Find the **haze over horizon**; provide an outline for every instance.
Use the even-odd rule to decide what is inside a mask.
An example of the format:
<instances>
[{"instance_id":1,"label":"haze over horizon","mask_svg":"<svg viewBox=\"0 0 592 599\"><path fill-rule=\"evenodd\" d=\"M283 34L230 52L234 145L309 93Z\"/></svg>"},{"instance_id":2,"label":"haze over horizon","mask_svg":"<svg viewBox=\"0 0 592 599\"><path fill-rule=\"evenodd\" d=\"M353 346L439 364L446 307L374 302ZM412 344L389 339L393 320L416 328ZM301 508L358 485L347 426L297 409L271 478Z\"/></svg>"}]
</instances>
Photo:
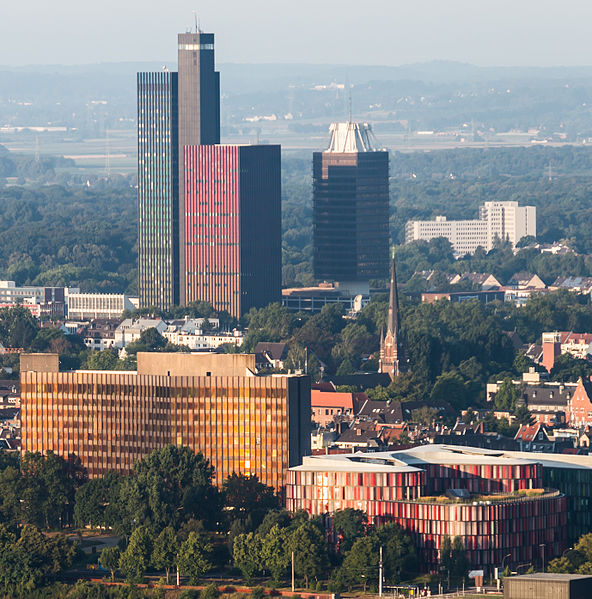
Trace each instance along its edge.
<instances>
[{"instance_id":1,"label":"haze over horizon","mask_svg":"<svg viewBox=\"0 0 592 599\"><path fill-rule=\"evenodd\" d=\"M76 0L58 0L52 3L32 0L25 4L13 4L6 10L0 23L0 64L11 66L165 61L174 62L176 55L175 34L193 27L193 10L198 8L202 29L216 33L217 63L294 63L398 66L440 60L455 61L481 66L582 66L591 64L588 24L592 18L592 6L575 0L565 0L560 5L550 0L495 1L454 0L444 3L434 0L398 3L387 0L375 0L362 4L351 2L302 0L293 7L284 8L269 0L253 0L247 4L238 0L190 2L183 0L172 0L163 8L159 0L104 0L100 11L82 7Z\"/></svg>"}]
</instances>

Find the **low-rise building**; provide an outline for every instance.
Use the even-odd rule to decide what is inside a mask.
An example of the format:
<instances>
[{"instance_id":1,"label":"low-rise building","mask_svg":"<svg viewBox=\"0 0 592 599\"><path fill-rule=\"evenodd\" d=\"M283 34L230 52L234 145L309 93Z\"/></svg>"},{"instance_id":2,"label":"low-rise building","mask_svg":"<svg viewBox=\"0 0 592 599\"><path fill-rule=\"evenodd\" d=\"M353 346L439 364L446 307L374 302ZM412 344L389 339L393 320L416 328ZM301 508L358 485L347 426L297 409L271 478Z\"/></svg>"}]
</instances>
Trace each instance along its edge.
<instances>
[{"instance_id":1,"label":"low-rise building","mask_svg":"<svg viewBox=\"0 0 592 599\"><path fill-rule=\"evenodd\" d=\"M131 298L125 294L80 293L67 290L66 297L68 319L75 320L121 320L124 310L134 310L137 303Z\"/></svg>"},{"instance_id":2,"label":"low-rise building","mask_svg":"<svg viewBox=\"0 0 592 599\"><path fill-rule=\"evenodd\" d=\"M405 242L409 243L419 240L429 241L431 239L442 237L448 239L456 255L473 254L479 246L486 251L493 249L499 240L508 240L514 248L516 244L523 236L536 236L536 208L532 206L519 207L517 202L486 202L480 207L479 219L469 220L449 220L444 216L436 216L435 220L427 221L410 221L406 223L405 232Z\"/></svg>"},{"instance_id":3,"label":"low-rise building","mask_svg":"<svg viewBox=\"0 0 592 599\"><path fill-rule=\"evenodd\" d=\"M519 451L546 452L553 452L553 440L551 439L548 431L544 425L537 423L538 424L526 425L521 425L515 436L515 440L519 442Z\"/></svg>"},{"instance_id":4,"label":"low-rise building","mask_svg":"<svg viewBox=\"0 0 592 599\"><path fill-rule=\"evenodd\" d=\"M556 331L552 332L542 332L542 346L543 350L542 365L550 372L554 365L555 360L559 355L568 354L578 359L592 359L592 334L588 333L578 333L563 331L561 332Z\"/></svg>"},{"instance_id":5,"label":"low-rise building","mask_svg":"<svg viewBox=\"0 0 592 599\"><path fill-rule=\"evenodd\" d=\"M227 332L219 330L219 319L211 318L202 318L192 319L186 318L181 320L167 321L166 328L162 333L163 337L172 344L185 346L189 348L193 351L205 351L217 348L223 345L228 344L238 346L242 344L244 337L242 332L237 330Z\"/></svg>"},{"instance_id":6,"label":"low-rise building","mask_svg":"<svg viewBox=\"0 0 592 599\"><path fill-rule=\"evenodd\" d=\"M334 423L336 419L352 421L354 413L354 393L327 392L311 389L311 399L312 421L319 427L326 427Z\"/></svg>"},{"instance_id":7,"label":"low-rise building","mask_svg":"<svg viewBox=\"0 0 592 599\"><path fill-rule=\"evenodd\" d=\"M66 310L66 305L65 298L69 289L62 287L24 286L20 287L13 281L0 281L0 307L11 307L22 306L28 309L35 317L60 318L64 317Z\"/></svg>"},{"instance_id":8,"label":"low-rise building","mask_svg":"<svg viewBox=\"0 0 592 599\"><path fill-rule=\"evenodd\" d=\"M456 303L466 301L477 300L486 304L494 301L498 301L502 302L506 301L506 293L504 290L494 289L479 291L440 292L425 292L421 294L421 301L425 303L434 303L443 299Z\"/></svg>"},{"instance_id":9,"label":"low-rise building","mask_svg":"<svg viewBox=\"0 0 592 599\"><path fill-rule=\"evenodd\" d=\"M256 356L257 366L260 369L268 368L279 369L283 369L288 355L288 346L286 343L278 342L258 342L254 350Z\"/></svg>"},{"instance_id":10,"label":"low-rise building","mask_svg":"<svg viewBox=\"0 0 592 599\"><path fill-rule=\"evenodd\" d=\"M502 286L496 277L490 273L477 273L473 272L469 273L457 274L451 278L450 283L454 285L460 285L468 283L478 287L482 290L489 290L498 288Z\"/></svg>"},{"instance_id":11,"label":"low-rise building","mask_svg":"<svg viewBox=\"0 0 592 599\"><path fill-rule=\"evenodd\" d=\"M124 348L129 344L139 340L142 332L154 327L162 336L166 330L168 326L164 320L160 319L142 318L137 319L127 318L117 326L114 336L114 347L120 348Z\"/></svg>"},{"instance_id":12,"label":"low-rise building","mask_svg":"<svg viewBox=\"0 0 592 599\"><path fill-rule=\"evenodd\" d=\"M339 304L343 305L346 312L358 312L370 302L370 291L367 285L365 289L357 290L341 288L335 284L331 283L323 283L316 287L294 288L282 289L282 305L286 307L293 312L303 312L316 313L320 312L325 305L335 304Z\"/></svg>"},{"instance_id":13,"label":"low-rise building","mask_svg":"<svg viewBox=\"0 0 592 599\"><path fill-rule=\"evenodd\" d=\"M564 289L570 291L589 295L592 291L592 277L570 276L560 276L555 280L551 286L554 289Z\"/></svg>"},{"instance_id":14,"label":"low-rise building","mask_svg":"<svg viewBox=\"0 0 592 599\"><path fill-rule=\"evenodd\" d=\"M547 288L546 284L542 280L538 275L526 271L522 271L514 274L509 280L507 286L516 289L522 290L537 289L541 290Z\"/></svg>"},{"instance_id":15,"label":"low-rise building","mask_svg":"<svg viewBox=\"0 0 592 599\"><path fill-rule=\"evenodd\" d=\"M302 509L313 515L324 515L348 508L363 510L372 523L394 522L413 536L425 568L432 571L438 568L439 550L445 537L460 537L464 544L471 567L485 569L488 575L505 560L509 565L533 561L544 544L547 560L560 554L566 547L566 497L560 490L545 488L543 481L543 467L535 458L513 457L502 452L467 447L431 445L401 451L334 455L318 455L304 458L302 465L290 468L287 489L287 508L294 511Z\"/></svg>"}]
</instances>

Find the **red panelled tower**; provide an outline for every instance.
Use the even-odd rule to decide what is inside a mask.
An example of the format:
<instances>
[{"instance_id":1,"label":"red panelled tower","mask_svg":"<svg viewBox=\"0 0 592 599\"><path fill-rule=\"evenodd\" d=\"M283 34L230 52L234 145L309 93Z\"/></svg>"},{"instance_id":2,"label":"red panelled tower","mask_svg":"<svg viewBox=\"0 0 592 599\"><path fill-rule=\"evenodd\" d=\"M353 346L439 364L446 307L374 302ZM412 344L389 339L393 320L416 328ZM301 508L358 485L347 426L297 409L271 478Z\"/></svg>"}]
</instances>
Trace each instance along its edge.
<instances>
[{"instance_id":1,"label":"red panelled tower","mask_svg":"<svg viewBox=\"0 0 592 599\"><path fill-rule=\"evenodd\" d=\"M225 310L238 319L252 307L262 307L273 301L279 301L281 286L281 213L280 146L199 145L185 147L184 260L185 302L204 301L211 303L216 310Z\"/></svg>"}]
</instances>

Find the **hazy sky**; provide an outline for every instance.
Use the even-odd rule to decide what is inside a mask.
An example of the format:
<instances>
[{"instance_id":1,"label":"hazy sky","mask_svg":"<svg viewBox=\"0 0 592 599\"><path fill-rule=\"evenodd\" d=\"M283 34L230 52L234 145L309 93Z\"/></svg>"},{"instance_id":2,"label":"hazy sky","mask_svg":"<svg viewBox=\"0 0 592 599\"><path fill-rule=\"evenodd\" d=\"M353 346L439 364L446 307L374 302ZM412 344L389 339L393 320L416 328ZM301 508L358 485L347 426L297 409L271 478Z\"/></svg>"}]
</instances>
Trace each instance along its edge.
<instances>
[{"instance_id":1,"label":"hazy sky","mask_svg":"<svg viewBox=\"0 0 592 599\"><path fill-rule=\"evenodd\" d=\"M584 0L256 0L38 0L0 0L2 7L0 22L0 65L42 64L73 64L120 61L173 61L176 54L175 34L191 26L193 19L192 10L198 10L203 30L216 32L217 62L292 62L396 65L439 59L456 60L481 65L592 65L592 3Z\"/></svg>"}]
</instances>

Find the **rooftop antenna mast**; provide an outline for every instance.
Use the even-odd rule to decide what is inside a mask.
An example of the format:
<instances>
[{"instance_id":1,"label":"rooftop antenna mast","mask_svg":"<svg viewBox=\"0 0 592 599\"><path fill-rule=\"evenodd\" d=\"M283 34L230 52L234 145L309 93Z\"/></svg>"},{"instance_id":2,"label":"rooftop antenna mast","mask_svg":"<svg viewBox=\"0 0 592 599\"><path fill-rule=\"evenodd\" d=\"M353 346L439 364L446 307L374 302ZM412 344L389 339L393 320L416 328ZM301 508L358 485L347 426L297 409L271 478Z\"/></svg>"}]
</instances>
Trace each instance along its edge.
<instances>
[{"instance_id":1,"label":"rooftop antenna mast","mask_svg":"<svg viewBox=\"0 0 592 599\"><path fill-rule=\"evenodd\" d=\"M353 114L352 99L351 84L349 87L349 123L351 124L353 121Z\"/></svg>"},{"instance_id":2,"label":"rooftop antenna mast","mask_svg":"<svg viewBox=\"0 0 592 599\"><path fill-rule=\"evenodd\" d=\"M194 19L195 33L197 34L202 33L202 32L197 11L193 11Z\"/></svg>"}]
</instances>

